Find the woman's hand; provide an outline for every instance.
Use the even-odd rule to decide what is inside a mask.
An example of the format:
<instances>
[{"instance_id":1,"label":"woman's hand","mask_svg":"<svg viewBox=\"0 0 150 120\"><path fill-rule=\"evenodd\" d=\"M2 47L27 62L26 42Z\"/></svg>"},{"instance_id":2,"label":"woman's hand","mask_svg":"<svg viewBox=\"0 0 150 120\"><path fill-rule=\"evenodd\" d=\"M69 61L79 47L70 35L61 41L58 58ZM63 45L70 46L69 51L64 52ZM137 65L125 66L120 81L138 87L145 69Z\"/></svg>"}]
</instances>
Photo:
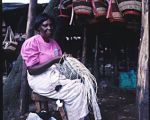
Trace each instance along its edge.
<instances>
[{"instance_id":1,"label":"woman's hand","mask_svg":"<svg viewBox=\"0 0 150 120\"><path fill-rule=\"evenodd\" d=\"M72 57L72 55L70 54L66 54L68 53L64 52L63 56L65 60L67 57Z\"/></svg>"},{"instance_id":2,"label":"woman's hand","mask_svg":"<svg viewBox=\"0 0 150 120\"><path fill-rule=\"evenodd\" d=\"M72 56L71 54L66 54L68 53L64 52L59 62L61 64L63 64L64 60L66 60L66 58Z\"/></svg>"}]
</instances>

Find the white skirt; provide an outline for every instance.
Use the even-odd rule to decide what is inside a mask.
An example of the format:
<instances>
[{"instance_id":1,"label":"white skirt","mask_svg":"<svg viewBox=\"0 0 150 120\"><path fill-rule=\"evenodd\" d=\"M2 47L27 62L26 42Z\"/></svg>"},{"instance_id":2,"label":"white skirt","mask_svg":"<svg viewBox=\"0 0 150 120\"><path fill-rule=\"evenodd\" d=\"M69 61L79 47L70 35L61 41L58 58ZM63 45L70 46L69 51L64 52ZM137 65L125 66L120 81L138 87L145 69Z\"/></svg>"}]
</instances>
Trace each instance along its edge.
<instances>
[{"instance_id":1,"label":"white skirt","mask_svg":"<svg viewBox=\"0 0 150 120\"><path fill-rule=\"evenodd\" d=\"M56 69L58 68L54 65L52 65L47 71L39 75L31 75L27 72L28 81L29 85L33 91L43 96L47 96L45 97L56 99L60 99L64 101L65 102L65 106L67 113L68 119L71 120L78 120L81 118L85 117L88 113L89 112L88 109L87 98L84 86L81 82L81 79L73 79L75 80L66 79L66 77L64 75L60 74L59 70ZM54 88L58 85L62 85L61 89L57 92Z\"/></svg>"}]
</instances>

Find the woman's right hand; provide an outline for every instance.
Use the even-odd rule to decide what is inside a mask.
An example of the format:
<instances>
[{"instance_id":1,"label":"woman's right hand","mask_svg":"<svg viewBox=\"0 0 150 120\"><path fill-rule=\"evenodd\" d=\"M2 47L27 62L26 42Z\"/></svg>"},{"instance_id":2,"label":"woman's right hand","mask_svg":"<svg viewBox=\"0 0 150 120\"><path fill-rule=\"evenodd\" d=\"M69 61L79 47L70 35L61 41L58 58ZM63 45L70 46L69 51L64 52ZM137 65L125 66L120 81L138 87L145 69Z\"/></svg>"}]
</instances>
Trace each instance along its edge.
<instances>
[{"instance_id":1,"label":"woman's right hand","mask_svg":"<svg viewBox=\"0 0 150 120\"><path fill-rule=\"evenodd\" d=\"M68 53L64 52L63 57L65 60L67 57L71 57L73 55L69 54L66 54Z\"/></svg>"}]
</instances>

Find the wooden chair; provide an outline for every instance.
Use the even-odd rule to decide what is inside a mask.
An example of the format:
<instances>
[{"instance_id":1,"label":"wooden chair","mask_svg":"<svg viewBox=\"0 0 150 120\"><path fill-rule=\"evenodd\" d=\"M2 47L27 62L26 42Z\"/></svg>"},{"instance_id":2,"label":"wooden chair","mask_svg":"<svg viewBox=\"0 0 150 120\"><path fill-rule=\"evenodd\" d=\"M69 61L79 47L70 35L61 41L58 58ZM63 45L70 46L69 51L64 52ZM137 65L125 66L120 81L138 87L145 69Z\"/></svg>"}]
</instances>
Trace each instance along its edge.
<instances>
[{"instance_id":1,"label":"wooden chair","mask_svg":"<svg viewBox=\"0 0 150 120\"><path fill-rule=\"evenodd\" d=\"M56 103L56 99L51 99L40 95L34 92L31 93L31 98L35 103L36 111L37 113L43 110L49 112L49 104L48 106L49 102L51 104L56 104L54 106L56 107L57 106ZM58 108L59 114L60 112L61 118L63 120L67 120L67 118L63 105L62 107Z\"/></svg>"}]
</instances>

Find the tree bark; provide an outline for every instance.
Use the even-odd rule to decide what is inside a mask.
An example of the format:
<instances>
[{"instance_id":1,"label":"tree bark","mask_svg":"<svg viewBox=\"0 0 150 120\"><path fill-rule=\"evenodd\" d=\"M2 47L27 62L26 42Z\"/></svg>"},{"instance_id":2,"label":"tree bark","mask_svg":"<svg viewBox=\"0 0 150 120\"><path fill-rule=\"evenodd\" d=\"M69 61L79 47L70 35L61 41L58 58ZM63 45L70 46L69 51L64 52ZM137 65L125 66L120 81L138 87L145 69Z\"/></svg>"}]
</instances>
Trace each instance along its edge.
<instances>
[{"instance_id":1,"label":"tree bark","mask_svg":"<svg viewBox=\"0 0 150 120\"><path fill-rule=\"evenodd\" d=\"M149 70L148 72L149 68L149 36L148 31L149 33L148 15L148 0L144 0L143 2L142 0L142 20L141 33L141 37L139 53L138 63L138 67L137 84L137 99L138 115L138 120L149 120Z\"/></svg>"},{"instance_id":2,"label":"tree bark","mask_svg":"<svg viewBox=\"0 0 150 120\"><path fill-rule=\"evenodd\" d=\"M15 107L16 103L16 99L17 100L19 95L17 94L20 89L20 81L22 70L21 70L22 68L21 63L22 65L22 60L19 56L17 60L15 63L14 67L11 69L13 69L8 76L3 86L3 102L4 108L8 108L6 107L11 106Z\"/></svg>"},{"instance_id":3,"label":"tree bark","mask_svg":"<svg viewBox=\"0 0 150 120\"><path fill-rule=\"evenodd\" d=\"M61 45L65 44L63 42L65 38L66 37L64 31L65 33L66 27L67 26L69 25L67 24L66 23L64 18L64 20L58 17L56 13L54 12L56 12L54 8L58 6L60 2L59 0L50 0L49 2L43 11L43 13L49 14L48 15L53 17L54 18L56 23L56 27L54 31L54 36L53 34L54 39L58 40L56 41L60 43L60 45Z\"/></svg>"},{"instance_id":4,"label":"tree bark","mask_svg":"<svg viewBox=\"0 0 150 120\"><path fill-rule=\"evenodd\" d=\"M30 98L29 93L29 86L27 80L27 70L26 72L27 69L25 64L23 61L22 65L22 69L21 80L21 86L19 87L21 87L20 91L20 95L19 104L20 104L19 109L20 115L23 115L28 111L29 107L29 96Z\"/></svg>"},{"instance_id":5,"label":"tree bark","mask_svg":"<svg viewBox=\"0 0 150 120\"><path fill-rule=\"evenodd\" d=\"M26 71L27 69L25 64L23 61L22 65L22 69L21 82L20 97L20 105L19 110L21 115L26 114L24 113L28 112L29 108L29 98L30 100L29 96L30 98L29 89L30 89L27 81L27 77L26 73L27 75ZM27 27L26 31L27 37L28 38L34 35L34 30L33 26L36 14L36 12L37 0L30 0L30 2L28 12L28 16Z\"/></svg>"},{"instance_id":6,"label":"tree bark","mask_svg":"<svg viewBox=\"0 0 150 120\"><path fill-rule=\"evenodd\" d=\"M26 73L26 68L24 68L23 63L23 61L21 55L19 55L15 63L15 64L7 78L5 84L3 86L3 106L4 111L9 111L5 114L3 114L4 118L8 116L9 116L9 112L12 114L12 108L16 113L20 113L21 115L28 111L29 103L29 97L30 97L28 93L29 93L29 87L27 82ZM27 29L26 30L27 38L28 38L34 35L33 24L36 14L36 8L37 0L30 0L29 8L28 13ZM10 117L17 117L16 114L13 114L14 115Z\"/></svg>"}]
</instances>

